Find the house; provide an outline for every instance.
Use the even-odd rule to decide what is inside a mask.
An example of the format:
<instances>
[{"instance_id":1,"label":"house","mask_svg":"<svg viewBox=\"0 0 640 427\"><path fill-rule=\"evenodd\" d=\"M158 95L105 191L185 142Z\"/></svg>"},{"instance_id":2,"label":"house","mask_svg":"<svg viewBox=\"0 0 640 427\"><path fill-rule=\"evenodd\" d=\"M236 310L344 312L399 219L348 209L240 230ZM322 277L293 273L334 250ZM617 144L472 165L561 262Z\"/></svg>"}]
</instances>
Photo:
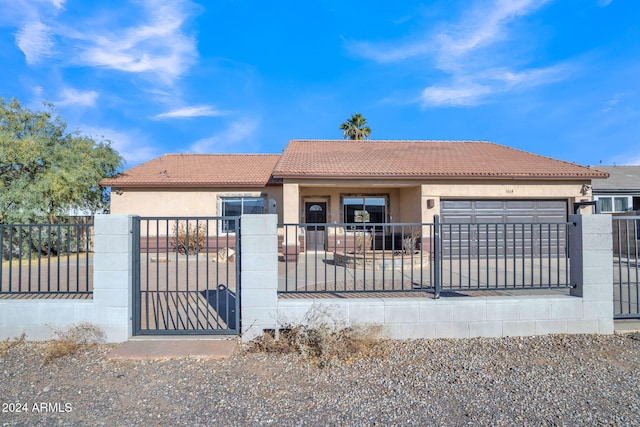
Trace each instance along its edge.
<instances>
[{"instance_id":1,"label":"house","mask_svg":"<svg viewBox=\"0 0 640 427\"><path fill-rule=\"evenodd\" d=\"M277 213L279 223L295 224L372 223L431 223L438 214L444 223L525 222L563 222L572 210L573 203L591 200L592 179L608 177L605 172L484 141L390 141L294 140L289 142L281 155L195 155L179 154L165 155L133 168L114 178L103 180L100 185L112 187L111 212L155 216L232 216L249 213ZM318 225L314 230L324 232L307 240L306 245L326 245L325 227ZM295 241L296 236L286 238Z\"/></svg>"},{"instance_id":2,"label":"house","mask_svg":"<svg viewBox=\"0 0 640 427\"><path fill-rule=\"evenodd\" d=\"M593 198L597 202L598 212L605 213L619 213L640 210L640 166L598 166L597 169L609 173L609 178L605 180L598 180L593 182L592 187Z\"/></svg>"}]
</instances>

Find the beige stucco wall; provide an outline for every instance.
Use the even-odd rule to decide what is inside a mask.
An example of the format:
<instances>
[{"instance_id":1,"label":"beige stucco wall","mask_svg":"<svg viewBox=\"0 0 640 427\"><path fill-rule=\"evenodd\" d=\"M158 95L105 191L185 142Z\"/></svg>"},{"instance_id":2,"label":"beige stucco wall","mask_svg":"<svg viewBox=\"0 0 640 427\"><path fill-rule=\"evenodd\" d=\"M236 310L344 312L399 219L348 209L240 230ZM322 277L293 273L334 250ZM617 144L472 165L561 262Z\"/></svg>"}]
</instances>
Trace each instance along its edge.
<instances>
[{"instance_id":1,"label":"beige stucco wall","mask_svg":"<svg viewBox=\"0 0 640 427\"><path fill-rule=\"evenodd\" d=\"M174 189L152 188L124 189L122 194L111 193L111 214L131 214L143 216L221 216L220 201L222 197L236 197L240 196L251 197L263 197L275 201L278 219L282 221L282 186L270 186L262 188L178 188Z\"/></svg>"},{"instance_id":2,"label":"beige stucco wall","mask_svg":"<svg viewBox=\"0 0 640 427\"><path fill-rule=\"evenodd\" d=\"M220 216L220 201L221 197L246 196L262 196L275 201L279 223L299 223L304 221L304 202L309 201L328 201L328 223L343 222L341 195L383 195L388 197L388 220L395 222L433 222L433 216L440 213L440 199L557 199L568 200L570 209L574 201L591 200L591 194L581 194L583 185L590 184L590 180L580 181L544 181L488 180L333 180L286 180L283 186L271 186L260 188L181 188L173 189L151 188L125 189L121 195L111 192L111 214L132 214L144 216ZM433 199L433 208L428 207L428 199Z\"/></svg>"},{"instance_id":3,"label":"beige stucco wall","mask_svg":"<svg viewBox=\"0 0 640 427\"><path fill-rule=\"evenodd\" d=\"M325 200L329 203L328 222L343 222L340 195L389 195L389 214L394 222L433 222L434 215L440 214L440 199L553 199L566 200L571 210L573 202L591 200L591 193L582 194L583 185L590 185L590 180L579 181L503 180L433 180L427 181L407 180L285 180L284 189L285 198L283 214L287 223L298 223L304 221L304 202ZM428 199L433 199L433 208L428 207Z\"/></svg>"}]
</instances>

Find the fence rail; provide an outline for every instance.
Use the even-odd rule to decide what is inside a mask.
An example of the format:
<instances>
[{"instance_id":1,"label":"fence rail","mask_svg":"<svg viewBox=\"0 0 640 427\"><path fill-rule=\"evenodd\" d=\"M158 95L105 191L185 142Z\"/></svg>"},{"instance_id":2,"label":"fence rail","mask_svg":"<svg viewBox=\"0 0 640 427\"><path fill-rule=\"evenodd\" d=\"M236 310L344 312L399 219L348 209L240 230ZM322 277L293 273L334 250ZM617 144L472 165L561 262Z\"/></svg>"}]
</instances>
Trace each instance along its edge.
<instances>
[{"instance_id":1,"label":"fence rail","mask_svg":"<svg viewBox=\"0 0 640 427\"><path fill-rule=\"evenodd\" d=\"M0 224L0 295L16 297L21 295L54 294L64 297L91 294L93 290L92 257L91 246L93 230L93 223L85 224Z\"/></svg>"},{"instance_id":2,"label":"fence rail","mask_svg":"<svg viewBox=\"0 0 640 427\"><path fill-rule=\"evenodd\" d=\"M630 318L640 318L640 282L639 278L640 264L639 254L640 222L640 216L613 217L613 238L614 272L613 284L614 290L614 317L619 319Z\"/></svg>"},{"instance_id":3,"label":"fence rail","mask_svg":"<svg viewBox=\"0 0 640 427\"><path fill-rule=\"evenodd\" d=\"M452 224L441 224L437 216L433 224L419 223L313 224L309 223L280 225L280 247L279 290L280 294L336 292L389 292L428 291L439 297L442 290L492 290L570 288L568 253L568 223Z\"/></svg>"}]
</instances>

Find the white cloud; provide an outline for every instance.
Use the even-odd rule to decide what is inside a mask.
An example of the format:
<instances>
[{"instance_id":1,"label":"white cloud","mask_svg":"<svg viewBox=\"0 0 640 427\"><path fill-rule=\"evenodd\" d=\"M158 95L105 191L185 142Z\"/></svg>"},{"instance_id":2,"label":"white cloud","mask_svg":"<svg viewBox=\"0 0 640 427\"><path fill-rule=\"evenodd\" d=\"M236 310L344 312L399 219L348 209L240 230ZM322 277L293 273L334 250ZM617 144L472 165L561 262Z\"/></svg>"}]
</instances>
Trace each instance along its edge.
<instances>
[{"instance_id":1,"label":"white cloud","mask_svg":"<svg viewBox=\"0 0 640 427\"><path fill-rule=\"evenodd\" d=\"M38 21L31 21L21 26L16 35L16 44L24 54L28 65L34 65L49 57L53 56L54 41L50 28Z\"/></svg>"},{"instance_id":2,"label":"white cloud","mask_svg":"<svg viewBox=\"0 0 640 427\"><path fill-rule=\"evenodd\" d=\"M66 0L50 0L51 4L57 9L64 9L64 5L66 2Z\"/></svg>"},{"instance_id":3,"label":"white cloud","mask_svg":"<svg viewBox=\"0 0 640 427\"><path fill-rule=\"evenodd\" d=\"M83 126L80 133L99 141L106 139L112 142L112 147L117 150L129 165L134 165L158 156L157 148L151 144L145 142L145 137L136 133L127 133L108 128L92 127Z\"/></svg>"},{"instance_id":4,"label":"white cloud","mask_svg":"<svg viewBox=\"0 0 640 427\"><path fill-rule=\"evenodd\" d=\"M566 64L554 65L546 67L530 68L516 62L517 46L510 42L518 19L533 13L550 0L495 0L490 3L481 0L466 10L456 22L435 24L431 33L404 43L391 43L376 45L366 42L348 43L346 48L353 54L382 63L407 61L414 58L431 61L434 67L447 75L443 81L435 82L423 89L419 98L423 107L442 106L461 106L476 105L486 101L489 96L551 83L565 79L572 68Z\"/></svg>"},{"instance_id":5,"label":"white cloud","mask_svg":"<svg viewBox=\"0 0 640 427\"><path fill-rule=\"evenodd\" d=\"M154 116L155 119L180 118L206 117L210 117L221 116L227 114L225 111L218 110L211 106L203 105L198 106L193 106L185 107L174 110Z\"/></svg>"},{"instance_id":6,"label":"white cloud","mask_svg":"<svg viewBox=\"0 0 640 427\"><path fill-rule=\"evenodd\" d=\"M443 33L439 34L441 54L458 56L466 54L472 51L492 44L507 37L507 25L514 19L532 13L549 0L497 0L489 8L484 2L469 10L460 23L451 26Z\"/></svg>"},{"instance_id":7,"label":"white cloud","mask_svg":"<svg viewBox=\"0 0 640 427\"><path fill-rule=\"evenodd\" d=\"M151 0L134 2L132 6L120 9L96 9L95 16L72 17L65 12L65 0L40 0L34 1L14 0L2 9L10 17L1 20L13 23L19 21L19 29L16 35L16 44L24 53L29 65L34 65L52 57L64 65L76 65L105 68L131 73L144 74L155 78L165 84L171 84L180 77L197 61L198 55L195 36L186 32L184 24L196 8L189 0ZM121 22L133 22L126 25Z\"/></svg>"},{"instance_id":8,"label":"white cloud","mask_svg":"<svg viewBox=\"0 0 640 427\"><path fill-rule=\"evenodd\" d=\"M259 126L259 121L255 119L244 118L233 122L227 128L217 135L202 139L196 142L190 146L190 152L197 153L228 153L251 152L246 148Z\"/></svg>"},{"instance_id":9,"label":"white cloud","mask_svg":"<svg viewBox=\"0 0 640 427\"><path fill-rule=\"evenodd\" d=\"M74 60L83 65L108 68L131 73L149 73L156 76L165 83L170 83L184 74L189 67L197 61L196 37L185 34L182 27L188 17L187 8L188 2L167 0L155 0L141 3L143 11L140 23L113 31L116 22L109 22L97 29L89 29L85 32L79 31L70 31L66 35L80 41L80 51Z\"/></svg>"},{"instance_id":10,"label":"white cloud","mask_svg":"<svg viewBox=\"0 0 640 427\"><path fill-rule=\"evenodd\" d=\"M61 92L61 99L54 103L58 106L80 106L91 107L95 106L99 93L95 91L82 91L71 88L64 88Z\"/></svg>"},{"instance_id":11,"label":"white cloud","mask_svg":"<svg viewBox=\"0 0 640 427\"><path fill-rule=\"evenodd\" d=\"M421 98L423 104L433 106L468 106L478 104L483 96L491 92L491 88L485 86L474 84L461 84L448 87L436 86L427 87L422 93Z\"/></svg>"}]
</instances>

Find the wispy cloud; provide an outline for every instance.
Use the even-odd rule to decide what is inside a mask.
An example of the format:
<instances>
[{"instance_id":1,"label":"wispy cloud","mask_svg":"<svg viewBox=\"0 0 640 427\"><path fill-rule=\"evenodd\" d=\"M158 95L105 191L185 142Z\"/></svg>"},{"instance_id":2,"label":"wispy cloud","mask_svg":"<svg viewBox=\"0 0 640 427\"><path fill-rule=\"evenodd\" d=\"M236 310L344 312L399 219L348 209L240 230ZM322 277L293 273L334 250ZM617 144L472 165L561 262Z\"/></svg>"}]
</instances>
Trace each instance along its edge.
<instances>
[{"instance_id":1,"label":"wispy cloud","mask_svg":"<svg viewBox=\"0 0 640 427\"><path fill-rule=\"evenodd\" d=\"M599 2L599 6L601 7L605 7L612 3L613 0L600 0Z\"/></svg>"},{"instance_id":2,"label":"wispy cloud","mask_svg":"<svg viewBox=\"0 0 640 427\"><path fill-rule=\"evenodd\" d=\"M219 110L211 106L205 105L201 105L199 106L193 106L185 107L174 110L154 116L155 119L189 118L200 117L211 117L222 116L227 114L227 112Z\"/></svg>"},{"instance_id":3,"label":"wispy cloud","mask_svg":"<svg viewBox=\"0 0 640 427\"><path fill-rule=\"evenodd\" d=\"M187 32L185 23L197 8L188 0L152 0L136 2L130 7L119 10L97 10L94 17L73 18L65 16L65 0L41 0L33 2L15 0L18 4L7 4L12 20L20 22L16 37L16 44L24 53L29 65L34 65L51 58L63 65L76 65L103 68L138 74L144 74L155 78L165 84L172 84L186 72L198 59L196 36ZM126 22L133 22L123 26L123 13L127 14Z\"/></svg>"},{"instance_id":4,"label":"wispy cloud","mask_svg":"<svg viewBox=\"0 0 640 427\"><path fill-rule=\"evenodd\" d=\"M153 145L145 142L146 140L145 136L141 135L136 132L128 133L118 130L108 128L83 126L81 133L90 137L98 141L105 139L111 141L112 145L126 161L128 167L129 167L157 156L163 153L158 153L157 148Z\"/></svg>"},{"instance_id":5,"label":"wispy cloud","mask_svg":"<svg viewBox=\"0 0 640 427\"><path fill-rule=\"evenodd\" d=\"M571 68L568 64L556 64L546 67L528 67L515 61L511 40L513 28L519 19L536 12L550 0L495 0L490 4L479 2L465 11L457 21L433 25L435 29L419 38L398 43L374 44L367 42L348 43L346 47L352 54L383 63L401 62L413 59L427 60L436 69L446 74L443 80L424 88L418 98L423 107L446 106L465 106L481 104L492 95L547 84L565 79Z\"/></svg>"},{"instance_id":6,"label":"wispy cloud","mask_svg":"<svg viewBox=\"0 0 640 427\"><path fill-rule=\"evenodd\" d=\"M114 31L110 27L116 22L110 22L105 26L96 30L89 29L85 32L68 32L69 36L80 41L80 52L73 59L83 65L108 68L131 73L151 73L166 83L171 83L177 78L181 77L197 59L196 38L184 32L183 25L188 16L190 3L184 1L162 0L154 0L140 3L142 10L141 19L139 23Z\"/></svg>"},{"instance_id":7,"label":"wispy cloud","mask_svg":"<svg viewBox=\"0 0 640 427\"><path fill-rule=\"evenodd\" d=\"M99 95L97 91L82 91L71 88L64 88L61 92L61 98L54 103L58 106L78 106L91 107L95 106L98 95Z\"/></svg>"},{"instance_id":8,"label":"wispy cloud","mask_svg":"<svg viewBox=\"0 0 640 427\"><path fill-rule=\"evenodd\" d=\"M53 56L53 52L54 44L53 35L49 27L38 21L32 21L23 25L16 34L16 44L24 54L28 65L34 65Z\"/></svg>"},{"instance_id":9,"label":"wispy cloud","mask_svg":"<svg viewBox=\"0 0 640 427\"><path fill-rule=\"evenodd\" d=\"M190 146L190 152L197 153L209 153L213 152L222 153L251 152L247 145L251 145L251 140L253 136L259 128L259 120L250 118L243 118L233 122L224 130L219 134L206 138L201 139Z\"/></svg>"}]
</instances>

